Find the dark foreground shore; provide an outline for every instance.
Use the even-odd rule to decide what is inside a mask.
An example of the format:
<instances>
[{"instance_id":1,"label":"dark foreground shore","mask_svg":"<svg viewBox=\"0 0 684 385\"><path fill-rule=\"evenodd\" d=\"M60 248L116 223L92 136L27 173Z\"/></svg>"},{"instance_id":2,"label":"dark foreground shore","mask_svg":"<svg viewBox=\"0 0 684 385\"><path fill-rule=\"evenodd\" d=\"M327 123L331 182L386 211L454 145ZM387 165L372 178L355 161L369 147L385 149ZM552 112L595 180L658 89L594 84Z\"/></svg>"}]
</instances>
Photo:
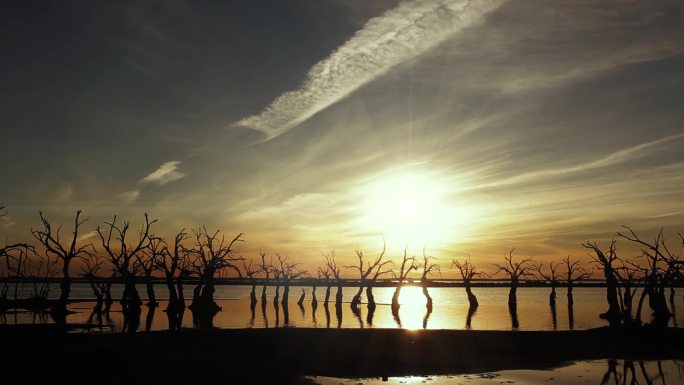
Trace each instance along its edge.
<instances>
[{"instance_id":1,"label":"dark foreground shore","mask_svg":"<svg viewBox=\"0 0 684 385\"><path fill-rule=\"evenodd\" d=\"M143 383L192 384L233 383L239 384L300 383L303 375L319 375L335 377L371 377L422 374L453 374L516 369L529 369L559 366L568 361L611 358L636 359L661 359L684 358L684 329L643 329L630 331L603 328L584 331L532 332L437 330L413 331L390 329L295 329L184 330L179 332L159 332L128 334L66 334L52 326L0 326L0 363L6 373L14 372L33 381L65 380L69 383Z\"/></svg>"}]
</instances>

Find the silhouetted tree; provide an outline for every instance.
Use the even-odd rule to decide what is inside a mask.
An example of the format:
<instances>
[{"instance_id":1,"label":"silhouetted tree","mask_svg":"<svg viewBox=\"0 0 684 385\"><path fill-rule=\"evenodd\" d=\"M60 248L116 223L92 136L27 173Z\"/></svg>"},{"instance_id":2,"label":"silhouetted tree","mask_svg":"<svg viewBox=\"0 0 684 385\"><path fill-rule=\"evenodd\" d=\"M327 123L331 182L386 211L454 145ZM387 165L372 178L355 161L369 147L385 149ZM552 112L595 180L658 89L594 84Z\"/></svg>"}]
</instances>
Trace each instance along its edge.
<instances>
[{"instance_id":1,"label":"silhouetted tree","mask_svg":"<svg viewBox=\"0 0 684 385\"><path fill-rule=\"evenodd\" d=\"M104 302L108 285L107 281L98 276L105 263L105 259L94 254L84 259L81 267L82 275L88 282L96 299L96 304L92 312L100 317L101 317Z\"/></svg>"},{"instance_id":2,"label":"silhouetted tree","mask_svg":"<svg viewBox=\"0 0 684 385\"><path fill-rule=\"evenodd\" d=\"M590 255L598 266L603 271L607 288L606 297L608 303L609 309L600 315L601 318L608 320L611 325L617 325L621 323L623 313L620 305L618 293L618 276L615 265L620 260L616 252L616 241L612 240L606 253L595 243L582 243L583 246L594 251L595 256Z\"/></svg>"},{"instance_id":3,"label":"silhouetted tree","mask_svg":"<svg viewBox=\"0 0 684 385\"><path fill-rule=\"evenodd\" d=\"M469 259L464 261L454 260L452 262L452 267L456 267L458 269L462 279L469 303L469 307L473 309L473 313L479 305L478 301L476 297L472 292L471 286L472 280L476 277L480 277L483 273L477 271L475 267Z\"/></svg>"},{"instance_id":4,"label":"silhouetted tree","mask_svg":"<svg viewBox=\"0 0 684 385\"><path fill-rule=\"evenodd\" d=\"M154 262L157 270L161 271L169 294L169 299L165 311L167 315L170 330L175 330L181 327L180 321L185 308L183 288L183 280L190 274L189 267L189 258L187 250L182 243L190 238L187 233L183 228L174 237L173 245L170 247L165 241L161 253L157 254Z\"/></svg>"},{"instance_id":5,"label":"silhouetted tree","mask_svg":"<svg viewBox=\"0 0 684 385\"><path fill-rule=\"evenodd\" d=\"M433 275L441 273L439 265L435 263L430 263L429 260L434 257L425 255L425 250L423 250L423 262L417 266L423 269L421 276L421 280L422 292L426 299L426 304L427 312L424 321L424 328L426 328L427 322L428 319L433 307L433 301L431 296L429 295L428 288L430 281L429 277Z\"/></svg>"},{"instance_id":6,"label":"silhouetted tree","mask_svg":"<svg viewBox=\"0 0 684 385\"><path fill-rule=\"evenodd\" d=\"M193 299L190 309L200 322L201 326L210 326L212 318L220 309L214 300L214 283L215 275L226 268L235 271L241 278L241 273L237 265L242 258L237 255L234 248L238 242L243 242L243 233L240 233L227 243L219 230L210 234L204 226L194 233L196 243L194 248L188 252L192 257L191 266L194 272L198 277L198 283L193 292Z\"/></svg>"},{"instance_id":7,"label":"silhouetted tree","mask_svg":"<svg viewBox=\"0 0 684 385\"><path fill-rule=\"evenodd\" d=\"M77 210L75 217L71 240L63 245L60 235L61 226L54 231L48 219L40 211L39 214L43 228L38 230L31 229L32 234L44 248L48 256L52 255L62 263L61 269L62 275L62 280L60 284L61 291L59 301L59 308L53 309L56 311L66 312L66 307L70 293L71 287L70 265L73 260L77 258L81 258L92 254L94 252L92 243L78 247L79 229L87 219L80 219L81 211Z\"/></svg>"},{"instance_id":8,"label":"silhouetted tree","mask_svg":"<svg viewBox=\"0 0 684 385\"><path fill-rule=\"evenodd\" d=\"M117 219L116 215L111 222L104 222L107 225L106 230L98 226L97 231L110 262L113 266L117 274L122 280L124 284L124 289L121 301L122 305L122 310L125 316L125 322L128 326L128 331L135 331L139 322L142 301L136 288L136 276L138 272L136 269L136 259L150 245L150 228L157 220L150 221L146 212L144 216L145 219L138 236L132 243L128 243L126 238L130 227L130 222L126 221L121 225L116 224Z\"/></svg>"},{"instance_id":9,"label":"silhouetted tree","mask_svg":"<svg viewBox=\"0 0 684 385\"><path fill-rule=\"evenodd\" d=\"M517 290L521 278L530 277L534 277L533 268L533 258L526 258L516 262L513 258L514 248L509 253L509 255L505 257L506 264L502 265L498 264L494 264L498 269L495 274L500 272L504 272L509 276L510 282L510 288L508 302L509 306L517 306Z\"/></svg>"},{"instance_id":10,"label":"silhouetted tree","mask_svg":"<svg viewBox=\"0 0 684 385\"><path fill-rule=\"evenodd\" d=\"M373 261L366 261L366 265L364 268L364 255L362 251L358 249L355 252L358 259L358 265L347 266L346 267L358 270L359 276L359 287L351 302L351 307L354 312L358 314L358 306L361 300L361 295L367 279L375 270L380 271L382 267L392 262L390 261L383 261L386 248L385 242L383 242L383 249Z\"/></svg>"},{"instance_id":11,"label":"silhouetted tree","mask_svg":"<svg viewBox=\"0 0 684 385\"><path fill-rule=\"evenodd\" d=\"M256 286L255 275L261 270L254 266L253 267L253 262L251 258L247 264L243 258L242 262L245 275L248 277L251 286L250 297L250 306L253 312L257 302L256 291Z\"/></svg>"},{"instance_id":12,"label":"silhouetted tree","mask_svg":"<svg viewBox=\"0 0 684 385\"><path fill-rule=\"evenodd\" d=\"M671 268L677 265L668 263L674 256L667 248L662 228L653 242L649 242L643 241L630 227L622 226L630 234L617 233L620 237L636 243L642 246L642 255L646 260L646 267L643 267L644 277L644 289L638 311L641 310L641 303L643 303L643 296L647 295L649 300L648 303L653 313L654 323L659 326L666 326L672 314L668 308L665 292L667 287L674 278L676 269ZM678 260L677 256L674 260Z\"/></svg>"},{"instance_id":13,"label":"silhouetted tree","mask_svg":"<svg viewBox=\"0 0 684 385\"><path fill-rule=\"evenodd\" d=\"M334 251L331 251L330 254L324 254L326 261L326 271L332 276L336 279L337 287L335 306L337 307L341 306L343 297L342 288L342 280L340 276L341 270L335 260L335 256ZM327 301L329 290L326 290L326 304Z\"/></svg>"},{"instance_id":14,"label":"silhouetted tree","mask_svg":"<svg viewBox=\"0 0 684 385\"><path fill-rule=\"evenodd\" d=\"M302 277L307 275L307 271L299 268L300 264L295 262L288 256L282 257L278 254L275 255L278 260L278 266L276 267L279 276L283 284L283 294L281 304L284 307L288 305L290 284L292 280Z\"/></svg>"},{"instance_id":15,"label":"silhouetted tree","mask_svg":"<svg viewBox=\"0 0 684 385\"><path fill-rule=\"evenodd\" d=\"M399 300L400 293L406 279L412 270L416 270L419 266L416 262L415 257L407 257L407 248L404 249L403 257L398 274L393 272L394 277L398 282L393 295L391 304L393 311L395 308L398 312L399 304L398 298Z\"/></svg>"},{"instance_id":16,"label":"silhouetted tree","mask_svg":"<svg viewBox=\"0 0 684 385\"><path fill-rule=\"evenodd\" d=\"M154 307L158 306L154 289L153 274L158 268L157 260L166 254L166 244L163 238L156 236L149 236L150 240L147 248L144 249L141 254L136 255L137 270L141 271L145 281L147 295L148 297L148 307ZM148 314L154 314L154 312L148 312Z\"/></svg>"},{"instance_id":17,"label":"silhouetted tree","mask_svg":"<svg viewBox=\"0 0 684 385\"><path fill-rule=\"evenodd\" d=\"M571 256L568 256L562 259L566 267L566 272L567 294L568 305L571 306L574 302L573 290L574 284L577 281L583 280L590 277L591 273L579 265L581 261L577 260L573 261Z\"/></svg>"}]
</instances>

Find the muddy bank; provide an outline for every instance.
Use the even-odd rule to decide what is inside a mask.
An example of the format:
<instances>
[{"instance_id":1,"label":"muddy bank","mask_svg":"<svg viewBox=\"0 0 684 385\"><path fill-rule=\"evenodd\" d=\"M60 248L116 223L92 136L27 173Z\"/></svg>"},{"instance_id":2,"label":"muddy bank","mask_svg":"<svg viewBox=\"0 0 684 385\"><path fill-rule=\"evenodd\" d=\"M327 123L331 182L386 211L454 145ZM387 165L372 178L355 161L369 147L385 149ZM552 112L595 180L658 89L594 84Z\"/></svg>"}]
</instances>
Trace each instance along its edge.
<instances>
[{"instance_id":1,"label":"muddy bank","mask_svg":"<svg viewBox=\"0 0 684 385\"><path fill-rule=\"evenodd\" d=\"M155 383L178 384L211 383L287 383L304 383L301 375L319 375L335 377L368 377L419 374L453 374L516 369L554 367L568 361L609 358L640 359L661 359L684 358L684 329L644 329L633 331L604 328L581 331L535 332L430 330L413 331L389 329L274 329L190 330L128 334L69 334L61 332L55 326L0 326L1 356L4 368L29 368L34 380L66 379L72 383Z\"/></svg>"}]
</instances>

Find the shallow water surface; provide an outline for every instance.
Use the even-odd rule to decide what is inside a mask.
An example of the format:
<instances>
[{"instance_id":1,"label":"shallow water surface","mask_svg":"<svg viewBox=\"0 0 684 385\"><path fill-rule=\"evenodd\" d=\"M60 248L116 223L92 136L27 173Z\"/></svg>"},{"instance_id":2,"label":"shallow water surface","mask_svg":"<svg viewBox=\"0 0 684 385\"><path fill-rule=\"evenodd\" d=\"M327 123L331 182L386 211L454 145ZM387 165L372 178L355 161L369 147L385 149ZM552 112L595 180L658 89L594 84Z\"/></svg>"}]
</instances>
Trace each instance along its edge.
<instances>
[{"instance_id":1,"label":"shallow water surface","mask_svg":"<svg viewBox=\"0 0 684 385\"><path fill-rule=\"evenodd\" d=\"M487 373L440 376L413 376L381 378L347 379L324 377L308 377L311 381L320 385L356 385L415 384L448 385L468 384L474 385L515 384L538 385L595 384L601 385L644 384L661 384L680 385L684 384L684 361L672 360L652 361L600 360L574 362L566 366L549 370L510 370Z\"/></svg>"},{"instance_id":2,"label":"shallow water surface","mask_svg":"<svg viewBox=\"0 0 684 385\"><path fill-rule=\"evenodd\" d=\"M312 287L291 287L288 307L274 306L275 287L266 287L267 303L261 304L261 287L257 287L257 302L253 309L250 305L250 286L217 286L215 294L216 301L222 309L213 319L213 326L220 328L272 328L277 327L451 329L496 330L581 330L609 325L606 321L599 318L599 314L607 309L605 301L605 288L574 288L574 305L569 308L565 288L558 289L555 310L549 306L549 288L518 288L517 314L511 314L507 304L508 288L473 288L481 305L474 312L470 312L464 288L430 288L429 293L433 300L433 307L430 313L426 306L426 299L420 287L407 286L402 289L399 301L401 306L395 313L390 305L394 288L377 288L373 290L378 305L374 312L370 312L365 302L365 293L357 314L350 309L351 300L357 289L352 287L343 288L343 304L338 312L333 301L326 307L323 302L326 288L317 287L316 291L318 306L314 309L312 302ZM69 306L75 313L68 316L67 321L71 324L91 324L90 331L121 331L123 327L123 317L118 302L114 303L109 317L98 318L92 311L94 304L89 286L77 284L73 286L72 297L76 301ZM169 328L169 321L164 310L168 304L163 300L155 310L144 305L138 330L164 330ZM0 314L0 323L37 323L52 322L47 315L42 316L26 312ZM676 292L674 305L675 315L670 322L670 326L684 326L684 302L680 289ZM191 311L187 308L182 321L182 327L191 328L194 324ZM157 298L166 298L165 286L157 285L156 290ZM121 297L121 287L114 285L112 293L115 299ZM301 307L296 303L303 289L306 297ZM648 306L645 306L642 316L645 321L649 320ZM330 299L334 300L336 288L332 288ZM144 296L145 288L139 285L140 294ZM191 294L191 288L186 288L186 294Z\"/></svg>"}]
</instances>

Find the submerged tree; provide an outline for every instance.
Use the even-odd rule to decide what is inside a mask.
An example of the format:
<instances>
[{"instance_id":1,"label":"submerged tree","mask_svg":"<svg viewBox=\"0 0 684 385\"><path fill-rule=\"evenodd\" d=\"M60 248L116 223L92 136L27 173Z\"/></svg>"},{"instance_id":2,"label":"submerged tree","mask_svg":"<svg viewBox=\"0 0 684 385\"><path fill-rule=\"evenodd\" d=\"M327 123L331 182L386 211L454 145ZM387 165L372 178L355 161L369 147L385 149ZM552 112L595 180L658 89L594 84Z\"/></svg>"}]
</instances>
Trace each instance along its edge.
<instances>
[{"instance_id":1,"label":"submerged tree","mask_svg":"<svg viewBox=\"0 0 684 385\"><path fill-rule=\"evenodd\" d=\"M183 246L183 242L189 239L187 232L183 228L175 235L173 245L164 244L161 254L156 255L155 262L156 269L162 272L165 283L169 294L169 298L166 310L167 316L169 323L169 329L174 330L180 328L180 321L185 308L183 289L183 281L189 273L189 262L187 249Z\"/></svg>"},{"instance_id":2,"label":"submerged tree","mask_svg":"<svg viewBox=\"0 0 684 385\"><path fill-rule=\"evenodd\" d=\"M388 260L384 261L383 260L386 249L385 243L383 241L383 249L373 261L366 261L366 265L364 268L364 255L362 251L357 249L356 251L356 255L358 259L358 265L348 266L345 267L356 269L358 270L360 279L359 282L359 287L357 292L354 296L351 303L351 307L354 312L358 314L358 306L361 300L361 295L369 277L374 271L379 273L374 276L373 283L382 273L383 275L382 268L392 262ZM371 301L369 297L368 301Z\"/></svg>"},{"instance_id":3,"label":"submerged tree","mask_svg":"<svg viewBox=\"0 0 684 385\"><path fill-rule=\"evenodd\" d=\"M79 233L79 229L87 219L80 219L81 211L77 210L75 217L71 240L63 244L60 235L61 225L54 232L51 224L41 211L39 214L43 228L38 230L31 229L31 233L45 249L48 259L51 255L62 263L61 268L62 278L60 285L59 309L54 309L65 313L71 289L71 285L70 264L74 259L86 257L93 254L93 247L91 243L78 247Z\"/></svg>"},{"instance_id":4,"label":"submerged tree","mask_svg":"<svg viewBox=\"0 0 684 385\"><path fill-rule=\"evenodd\" d=\"M225 269L230 269L242 276L237 264L242 258L236 254L235 247L236 243L243 242L243 233L240 233L227 243L220 230L211 233L204 227L194 233L195 247L188 252L192 257L191 266L199 281L193 291L193 300L190 308L200 322L201 326L209 326L213 317L220 309L214 300L214 282L216 274Z\"/></svg>"},{"instance_id":5,"label":"submerged tree","mask_svg":"<svg viewBox=\"0 0 684 385\"><path fill-rule=\"evenodd\" d=\"M562 259L566 267L567 298L568 317L569 329L574 329L574 301L573 288L575 282L591 277L591 272L585 270L583 267L579 266L580 262L579 260L573 261L570 255Z\"/></svg>"},{"instance_id":6,"label":"submerged tree","mask_svg":"<svg viewBox=\"0 0 684 385\"><path fill-rule=\"evenodd\" d=\"M600 315L601 318L608 320L611 325L617 325L621 323L623 313L620 305L618 293L618 281L619 281L616 264L620 260L616 252L616 243L613 239L605 253L596 243L582 243L583 246L594 251L595 256L591 256L600 269L604 274L606 286L606 298L608 303L609 309Z\"/></svg>"},{"instance_id":7,"label":"submerged tree","mask_svg":"<svg viewBox=\"0 0 684 385\"><path fill-rule=\"evenodd\" d=\"M429 294L428 290L429 280L430 282L429 276L436 275L441 273L439 265L436 263L430 263L430 259L434 258L425 254L425 250L423 250L423 259L422 263L418 265L418 268L422 268L421 280L422 292L426 299L426 303L427 311L426 316L424 322L425 326L427 323L427 319L432 311L433 306L433 302L432 298Z\"/></svg>"},{"instance_id":8,"label":"submerged tree","mask_svg":"<svg viewBox=\"0 0 684 385\"><path fill-rule=\"evenodd\" d=\"M557 295L556 294L556 289L558 282L558 277L557 270L560 265L560 263L550 262L548 266L548 272L544 271L543 265L544 264L540 263L534 267L538 275L546 281L548 281L551 287L551 291L549 295L549 305L555 307Z\"/></svg>"},{"instance_id":9,"label":"submerged tree","mask_svg":"<svg viewBox=\"0 0 684 385\"><path fill-rule=\"evenodd\" d=\"M640 314L644 296L648 296L648 304L652 311L655 324L659 326L666 326L672 314L668 308L666 297L666 289L671 283L679 272L678 264L673 262L678 261L679 257L669 252L665 240L662 228L653 242L647 242L643 240L629 227L623 226L630 234L625 234L618 232L618 236L638 244L642 246L642 255L646 261L646 267L639 266L644 275L644 289L641 296L637 312ZM638 267L634 263L633 266Z\"/></svg>"},{"instance_id":10,"label":"submerged tree","mask_svg":"<svg viewBox=\"0 0 684 385\"><path fill-rule=\"evenodd\" d=\"M480 277L483 273L476 270L470 259L466 260L464 259L463 261L455 260L452 261L452 267L456 267L459 271L467 296L469 303L469 307L474 311L479 305L477 298L473 293L471 288L472 286L472 280L476 277Z\"/></svg>"},{"instance_id":11,"label":"submerged tree","mask_svg":"<svg viewBox=\"0 0 684 385\"><path fill-rule=\"evenodd\" d=\"M514 248L509 253L509 255L505 257L506 265L494 264L498 269L495 274L500 272L504 272L509 276L510 282L510 288L508 302L509 306L517 306L517 290L521 278L530 277L534 277L533 268L533 258L526 258L516 262L513 258Z\"/></svg>"},{"instance_id":12,"label":"submerged tree","mask_svg":"<svg viewBox=\"0 0 684 385\"><path fill-rule=\"evenodd\" d=\"M335 307L341 307L343 298L342 287L341 270L339 266L335 260L335 255L333 250L328 254L323 254L325 258L326 262L325 267L325 271L331 276L335 278L337 286L335 301ZM324 303L327 304L329 295L330 286L328 286L326 290L326 299Z\"/></svg>"},{"instance_id":13,"label":"submerged tree","mask_svg":"<svg viewBox=\"0 0 684 385\"><path fill-rule=\"evenodd\" d=\"M148 307L157 307L158 303L156 299L156 295L154 289L153 274L158 268L157 259L165 254L165 249L166 245L163 238L155 236L150 236L150 241L147 248L141 253L136 256L136 269L141 272L144 278L148 300Z\"/></svg>"},{"instance_id":14,"label":"submerged tree","mask_svg":"<svg viewBox=\"0 0 684 385\"><path fill-rule=\"evenodd\" d=\"M288 306L290 284L292 280L302 277L307 275L307 271L299 268L300 264L291 260L289 256L282 257L278 254L275 255L278 260L278 266L276 267L278 275L282 281L283 285L283 294L281 304L284 308Z\"/></svg>"},{"instance_id":15,"label":"submerged tree","mask_svg":"<svg viewBox=\"0 0 684 385\"><path fill-rule=\"evenodd\" d=\"M121 225L116 224L117 219L116 215L111 222L106 222L106 229L97 226L97 232L101 240L102 246L106 252L110 262L113 266L116 273L122 280L124 284L124 288L121 301L122 305L122 310L130 322L128 329L130 331L135 331L139 322L142 301L136 288L136 276L138 272L136 269L136 260L150 244L150 228L157 220L150 221L146 212L144 216L145 221L141 227L138 237L130 244L126 238L130 229L130 222L126 221Z\"/></svg>"},{"instance_id":16,"label":"submerged tree","mask_svg":"<svg viewBox=\"0 0 684 385\"><path fill-rule=\"evenodd\" d=\"M573 288L575 282L589 278L591 276L591 272L588 271L578 264L582 263L578 260L573 261L571 256L568 256L562 259L566 267L567 298L568 304L570 305L574 304Z\"/></svg>"},{"instance_id":17,"label":"submerged tree","mask_svg":"<svg viewBox=\"0 0 684 385\"><path fill-rule=\"evenodd\" d=\"M416 262L415 257L407 257L407 250L405 247L402 262L398 273L393 272L394 278L398 280L392 299L392 304L391 304L393 311L398 311L399 307L399 298L401 290L407 278L411 271L416 270L419 266Z\"/></svg>"}]
</instances>

